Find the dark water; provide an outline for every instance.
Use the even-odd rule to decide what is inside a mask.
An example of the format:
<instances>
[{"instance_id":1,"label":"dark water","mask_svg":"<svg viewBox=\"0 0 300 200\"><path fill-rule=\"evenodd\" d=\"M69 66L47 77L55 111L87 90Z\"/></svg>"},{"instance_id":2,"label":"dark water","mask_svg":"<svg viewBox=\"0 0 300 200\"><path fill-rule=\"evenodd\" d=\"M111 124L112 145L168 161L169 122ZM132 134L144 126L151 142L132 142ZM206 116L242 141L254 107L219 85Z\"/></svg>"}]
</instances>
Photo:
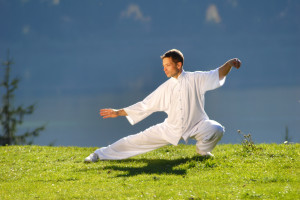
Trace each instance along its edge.
<instances>
[{"instance_id":1,"label":"dark water","mask_svg":"<svg viewBox=\"0 0 300 200\"><path fill-rule=\"evenodd\" d=\"M106 94L78 96L74 95L37 98L38 105L37 109L33 115L26 118L23 127L20 132L26 129L46 123L46 130L33 142L38 145L48 145L53 142L55 146L96 146L98 147L107 145L122 137L139 132L152 125L162 121L167 116L163 113L156 113L147 118L135 126L131 126L125 118L109 119L101 119L98 113L99 109L108 107L115 108L121 108L132 104L144 98L147 95L143 93L128 93L124 94ZM210 118L219 122L226 127L226 133L220 143L240 143L241 139L237 133L238 129L246 133L251 133L253 140L257 143L283 143L285 136L286 128L288 126L289 136L293 142L300 142L300 87L279 87L275 88L271 88L251 89L241 90L220 89L206 93L206 110Z\"/></svg>"}]
</instances>

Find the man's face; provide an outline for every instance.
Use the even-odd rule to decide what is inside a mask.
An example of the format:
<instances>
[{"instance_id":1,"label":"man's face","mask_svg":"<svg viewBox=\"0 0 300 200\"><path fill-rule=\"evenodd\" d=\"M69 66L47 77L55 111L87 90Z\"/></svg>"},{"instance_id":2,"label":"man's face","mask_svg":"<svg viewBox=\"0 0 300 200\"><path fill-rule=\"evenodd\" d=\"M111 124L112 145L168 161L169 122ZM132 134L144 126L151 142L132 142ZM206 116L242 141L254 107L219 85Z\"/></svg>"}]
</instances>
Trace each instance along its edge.
<instances>
[{"instance_id":1,"label":"man's face","mask_svg":"<svg viewBox=\"0 0 300 200\"><path fill-rule=\"evenodd\" d=\"M174 63L171 57L167 57L163 58L163 65L164 71L167 77L172 77L177 78L180 74L182 70L181 69L181 62L178 62L176 65L175 61Z\"/></svg>"}]
</instances>

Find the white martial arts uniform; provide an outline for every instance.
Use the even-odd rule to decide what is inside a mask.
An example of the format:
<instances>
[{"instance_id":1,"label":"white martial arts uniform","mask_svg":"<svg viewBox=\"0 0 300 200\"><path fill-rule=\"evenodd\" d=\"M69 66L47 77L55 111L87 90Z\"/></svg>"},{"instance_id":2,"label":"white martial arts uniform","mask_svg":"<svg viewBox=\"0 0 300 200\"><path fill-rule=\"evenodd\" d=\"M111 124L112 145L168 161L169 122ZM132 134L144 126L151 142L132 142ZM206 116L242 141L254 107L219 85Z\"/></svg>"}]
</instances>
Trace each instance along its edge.
<instances>
[{"instance_id":1,"label":"white martial arts uniform","mask_svg":"<svg viewBox=\"0 0 300 200\"><path fill-rule=\"evenodd\" d=\"M209 119L204 109L204 95L206 91L215 89L223 85L226 79L219 80L219 74L218 69L206 72L199 71L193 72L188 72L182 71L178 78L170 78L142 101L123 109L128 113L127 120L133 125L137 123L156 111L162 111L166 112L168 116L164 122L153 126L137 134L128 136L121 139L111 145L99 149L95 151L101 160L115 160L124 159L156 149L169 144L177 145L182 137L185 141L189 138L193 138L197 140L196 146L198 152L206 153L212 150L223 135L225 129L217 122Z\"/></svg>"}]
</instances>

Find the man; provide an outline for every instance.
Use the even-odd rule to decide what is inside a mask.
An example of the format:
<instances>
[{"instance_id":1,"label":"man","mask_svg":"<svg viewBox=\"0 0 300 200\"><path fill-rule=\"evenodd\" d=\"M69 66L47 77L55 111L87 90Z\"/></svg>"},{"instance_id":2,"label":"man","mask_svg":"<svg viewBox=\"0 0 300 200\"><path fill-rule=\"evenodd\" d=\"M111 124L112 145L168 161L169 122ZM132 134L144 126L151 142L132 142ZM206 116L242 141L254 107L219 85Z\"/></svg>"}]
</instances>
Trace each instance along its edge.
<instances>
[{"instance_id":1,"label":"man","mask_svg":"<svg viewBox=\"0 0 300 200\"><path fill-rule=\"evenodd\" d=\"M224 84L226 76L230 71L232 67L239 68L241 65L240 59L235 58L228 61L220 67L214 70L206 72L199 71L193 72L185 72L183 69L184 58L182 53L178 49L173 49L168 51L161 57L165 74L169 79L161 85L153 92L142 101L123 109L100 109L100 115L104 118L114 118L120 116L126 116L129 122L133 125L137 123L156 111L162 111L166 112L168 116L165 121L149 128L137 134L125 137L106 147L98 149L87 157L85 158L85 162L95 162L99 160L121 160L159 148L169 144L177 145L182 137L185 141L189 138L193 138L197 140L196 147L196 152L203 156L213 156L211 152L223 135L225 129L217 122L209 119L204 110L204 95L206 91L216 89Z\"/></svg>"}]
</instances>

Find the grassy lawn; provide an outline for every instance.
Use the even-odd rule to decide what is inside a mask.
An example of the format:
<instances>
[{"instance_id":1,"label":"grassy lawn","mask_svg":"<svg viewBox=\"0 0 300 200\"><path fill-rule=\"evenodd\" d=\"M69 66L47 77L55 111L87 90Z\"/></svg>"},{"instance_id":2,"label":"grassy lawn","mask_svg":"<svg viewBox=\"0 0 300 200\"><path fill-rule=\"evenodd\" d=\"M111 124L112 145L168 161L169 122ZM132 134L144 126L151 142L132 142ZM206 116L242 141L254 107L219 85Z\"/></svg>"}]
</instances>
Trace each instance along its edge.
<instances>
[{"instance_id":1,"label":"grassy lawn","mask_svg":"<svg viewBox=\"0 0 300 200\"><path fill-rule=\"evenodd\" d=\"M83 163L83 159L97 148L65 147L29 146L14 146L0 147L0 199L107 199L228 199L300 199L300 144L261 144L257 145L257 150L248 152L244 151L241 144L232 145L225 144L216 146L214 153L215 157L207 159L196 155L194 146L190 145L168 146L149 153L121 161L103 161L87 164Z\"/></svg>"}]
</instances>

